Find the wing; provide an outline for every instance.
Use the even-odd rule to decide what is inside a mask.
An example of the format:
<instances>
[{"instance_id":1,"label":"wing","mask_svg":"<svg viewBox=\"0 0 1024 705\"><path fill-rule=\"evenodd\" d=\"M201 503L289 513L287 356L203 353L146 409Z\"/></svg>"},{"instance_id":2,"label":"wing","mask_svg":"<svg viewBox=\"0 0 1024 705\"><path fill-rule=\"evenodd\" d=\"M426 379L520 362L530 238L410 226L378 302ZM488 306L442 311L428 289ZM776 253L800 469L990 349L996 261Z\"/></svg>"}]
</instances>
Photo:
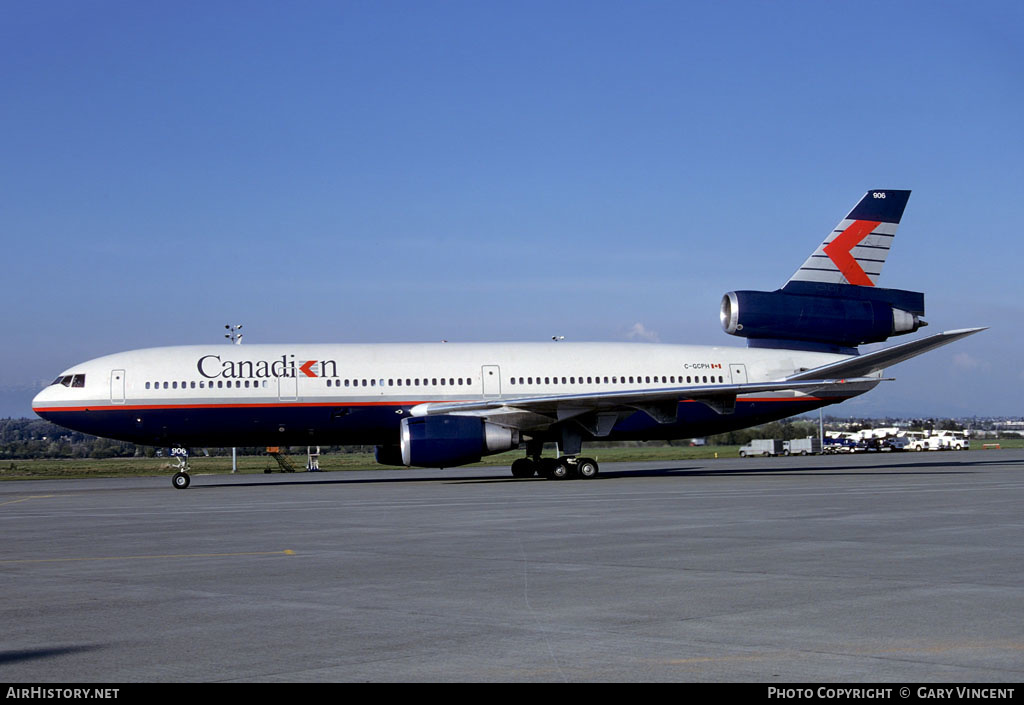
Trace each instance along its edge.
<instances>
[{"instance_id":1,"label":"wing","mask_svg":"<svg viewBox=\"0 0 1024 705\"><path fill-rule=\"evenodd\" d=\"M825 379L687 387L671 387L642 390L518 397L466 402L430 402L413 407L409 412L414 416L427 416L447 414L480 416L496 423L524 430L543 428L573 418L596 437L606 436L622 416L642 411L660 424L677 422L678 402L690 400L703 403L721 414L730 414L734 410L737 396L744 394L793 391L811 394L829 393L856 394L876 385L880 380L874 377L853 379Z\"/></svg>"}]
</instances>

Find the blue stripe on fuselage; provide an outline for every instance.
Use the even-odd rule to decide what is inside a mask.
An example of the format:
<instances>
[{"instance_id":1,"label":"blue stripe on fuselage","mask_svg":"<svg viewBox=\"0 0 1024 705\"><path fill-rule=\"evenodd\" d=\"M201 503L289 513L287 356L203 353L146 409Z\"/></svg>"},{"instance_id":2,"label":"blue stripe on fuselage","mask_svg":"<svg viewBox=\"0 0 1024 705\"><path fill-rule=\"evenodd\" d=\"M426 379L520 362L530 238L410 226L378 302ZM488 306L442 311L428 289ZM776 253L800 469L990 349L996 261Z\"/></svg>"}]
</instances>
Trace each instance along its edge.
<instances>
[{"instance_id":1,"label":"blue stripe on fuselage","mask_svg":"<svg viewBox=\"0 0 1024 705\"><path fill-rule=\"evenodd\" d=\"M398 443L400 421L407 416L412 405L280 405L234 407L184 407L133 409L110 406L62 411L53 408L37 412L41 417L67 428L90 434L145 445L226 446L297 445L393 445ZM690 401L680 402L677 408L677 423L661 424L640 410L617 423L609 436L594 439L584 432L584 440L664 440L708 436L792 416L845 400L836 396L828 399L807 398L739 399L733 414L720 414L702 403ZM545 440L558 440L557 427L550 434Z\"/></svg>"}]
</instances>

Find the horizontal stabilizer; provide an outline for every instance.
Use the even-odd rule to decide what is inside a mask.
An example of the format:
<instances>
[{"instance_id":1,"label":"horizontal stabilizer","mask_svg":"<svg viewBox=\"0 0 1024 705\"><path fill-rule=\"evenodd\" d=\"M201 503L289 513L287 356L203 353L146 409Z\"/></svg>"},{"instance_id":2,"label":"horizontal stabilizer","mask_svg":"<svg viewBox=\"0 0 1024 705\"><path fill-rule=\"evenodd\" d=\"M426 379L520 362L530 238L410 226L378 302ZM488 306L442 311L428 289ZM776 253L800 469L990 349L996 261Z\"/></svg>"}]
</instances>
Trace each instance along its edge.
<instances>
[{"instance_id":1,"label":"horizontal stabilizer","mask_svg":"<svg viewBox=\"0 0 1024 705\"><path fill-rule=\"evenodd\" d=\"M795 381L827 378L832 379L868 376L901 362L986 329L984 326L950 331L839 361L815 368L787 377L787 381Z\"/></svg>"}]
</instances>

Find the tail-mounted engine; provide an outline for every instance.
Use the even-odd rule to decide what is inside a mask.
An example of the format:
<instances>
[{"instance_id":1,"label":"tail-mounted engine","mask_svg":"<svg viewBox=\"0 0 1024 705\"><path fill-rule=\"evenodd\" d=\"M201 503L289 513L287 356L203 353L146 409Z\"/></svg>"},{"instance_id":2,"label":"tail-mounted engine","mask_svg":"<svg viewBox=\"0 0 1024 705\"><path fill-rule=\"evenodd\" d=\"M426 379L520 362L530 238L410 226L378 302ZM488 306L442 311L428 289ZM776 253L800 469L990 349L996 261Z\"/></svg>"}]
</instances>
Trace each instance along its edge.
<instances>
[{"instance_id":1,"label":"tail-mounted engine","mask_svg":"<svg viewBox=\"0 0 1024 705\"><path fill-rule=\"evenodd\" d=\"M722 298L721 321L726 333L748 338L748 344L754 347L819 347L823 349L848 349L863 344L883 341L893 336L914 332L927 323L920 318L924 313L924 295L918 292L862 286L791 281L782 289L773 292L743 291L729 292Z\"/></svg>"}]
</instances>

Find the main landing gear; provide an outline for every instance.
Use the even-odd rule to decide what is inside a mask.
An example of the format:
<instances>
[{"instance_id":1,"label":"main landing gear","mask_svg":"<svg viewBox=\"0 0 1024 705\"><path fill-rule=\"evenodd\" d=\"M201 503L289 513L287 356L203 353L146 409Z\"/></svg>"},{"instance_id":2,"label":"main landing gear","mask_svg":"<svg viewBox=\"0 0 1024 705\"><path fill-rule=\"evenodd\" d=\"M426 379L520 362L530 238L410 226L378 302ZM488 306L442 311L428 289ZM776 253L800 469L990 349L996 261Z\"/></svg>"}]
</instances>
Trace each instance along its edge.
<instances>
[{"instance_id":1,"label":"main landing gear","mask_svg":"<svg viewBox=\"0 0 1024 705\"><path fill-rule=\"evenodd\" d=\"M529 478L538 475L547 479L557 480L568 479L591 479L597 476L600 467L594 459L572 456L564 456L558 459L552 458L528 457L519 459L513 462L511 469L513 477L520 478Z\"/></svg>"}]
</instances>

